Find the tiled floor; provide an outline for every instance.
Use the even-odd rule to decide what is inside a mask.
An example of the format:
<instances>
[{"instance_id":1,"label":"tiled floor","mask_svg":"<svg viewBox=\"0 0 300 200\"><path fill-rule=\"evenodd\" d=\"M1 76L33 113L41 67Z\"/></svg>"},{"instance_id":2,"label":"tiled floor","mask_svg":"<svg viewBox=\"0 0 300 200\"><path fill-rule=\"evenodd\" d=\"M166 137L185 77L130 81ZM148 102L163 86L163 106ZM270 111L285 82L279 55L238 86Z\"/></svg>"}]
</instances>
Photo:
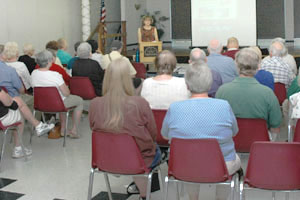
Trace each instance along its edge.
<instances>
[{"instance_id":1,"label":"tiled floor","mask_svg":"<svg viewBox=\"0 0 300 200\"><path fill-rule=\"evenodd\" d=\"M50 140L45 136L33 138L33 142L31 146L33 153L31 157L25 163L24 159L11 159L12 148L12 144L7 143L3 163L2 169L0 175L0 200L52 200L56 199L71 200L80 200L87 199L88 183L91 159L91 133L86 115L83 119L80 127L81 135L81 139L67 139L67 143L64 149L62 145L63 139ZM129 177L124 177L118 178L110 176L110 182L116 200L138 200L138 195L127 196L126 191L126 186L133 180ZM217 192L214 186L201 186L200 195L200 199L209 200L227 200L226 186L218 187ZM95 174L93 193L93 200L103 200L108 199L107 196L104 179L102 174ZM271 192L252 191L246 193L249 200L257 200L272 199ZM161 191L157 191L151 194L151 200L162 200L163 198ZM29 139L29 130L27 127L23 138L24 144L28 147ZM174 186L170 184L169 195L169 200L175 199L175 193ZM290 194L291 200L296 200L300 199L300 193ZM167 172L167 164L162 165L163 177ZM247 163L247 156L242 158L244 170ZM284 199L284 194L276 194L276 199ZM183 199L188 200L187 196L182 193ZM283 141L285 136L280 137Z\"/></svg>"}]
</instances>

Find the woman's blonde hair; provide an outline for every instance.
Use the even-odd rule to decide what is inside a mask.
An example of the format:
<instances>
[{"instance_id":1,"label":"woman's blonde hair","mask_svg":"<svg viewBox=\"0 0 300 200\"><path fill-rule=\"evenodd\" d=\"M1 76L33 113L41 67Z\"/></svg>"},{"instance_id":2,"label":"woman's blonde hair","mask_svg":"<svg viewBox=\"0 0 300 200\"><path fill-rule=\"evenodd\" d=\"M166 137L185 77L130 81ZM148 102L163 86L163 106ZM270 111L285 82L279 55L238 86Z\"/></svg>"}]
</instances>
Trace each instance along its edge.
<instances>
[{"instance_id":1,"label":"woman's blonde hair","mask_svg":"<svg viewBox=\"0 0 300 200\"><path fill-rule=\"evenodd\" d=\"M15 42L7 42L4 47L3 55L6 60L8 60L18 58L19 54L18 44Z\"/></svg>"},{"instance_id":2,"label":"woman's blonde hair","mask_svg":"<svg viewBox=\"0 0 300 200\"><path fill-rule=\"evenodd\" d=\"M119 58L111 62L106 70L103 83L103 87L102 91L104 98L105 102L105 106L103 114L105 118L103 126L105 130L118 132L122 128L124 120L123 109L126 102L126 97L134 95L134 89L130 73L130 67L127 61L123 58Z\"/></svg>"},{"instance_id":3,"label":"woman's blonde hair","mask_svg":"<svg viewBox=\"0 0 300 200\"><path fill-rule=\"evenodd\" d=\"M151 21L151 25L152 25L154 21L153 19L154 18L148 15L146 15L142 17L142 24L141 24L143 28L144 24L144 21L148 19Z\"/></svg>"}]
</instances>

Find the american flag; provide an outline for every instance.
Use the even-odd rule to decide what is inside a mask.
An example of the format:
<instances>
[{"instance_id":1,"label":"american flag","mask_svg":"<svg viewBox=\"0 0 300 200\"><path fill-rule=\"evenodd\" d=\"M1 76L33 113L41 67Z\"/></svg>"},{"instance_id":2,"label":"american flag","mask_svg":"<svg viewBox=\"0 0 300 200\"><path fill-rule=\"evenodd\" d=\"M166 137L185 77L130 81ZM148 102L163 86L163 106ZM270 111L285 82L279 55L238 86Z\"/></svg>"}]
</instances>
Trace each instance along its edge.
<instances>
[{"instance_id":1,"label":"american flag","mask_svg":"<svg viewBox=\"0 0 300 200\"><path fill-rule=\"evenodd\" d=\"M106 14L106 10L104 0L101 0L100 16L100 22L104 22L103 23L105 22ZM104 23L104 31L106 34L107 31L107 29Z\"/></svg>"}]
</instances>

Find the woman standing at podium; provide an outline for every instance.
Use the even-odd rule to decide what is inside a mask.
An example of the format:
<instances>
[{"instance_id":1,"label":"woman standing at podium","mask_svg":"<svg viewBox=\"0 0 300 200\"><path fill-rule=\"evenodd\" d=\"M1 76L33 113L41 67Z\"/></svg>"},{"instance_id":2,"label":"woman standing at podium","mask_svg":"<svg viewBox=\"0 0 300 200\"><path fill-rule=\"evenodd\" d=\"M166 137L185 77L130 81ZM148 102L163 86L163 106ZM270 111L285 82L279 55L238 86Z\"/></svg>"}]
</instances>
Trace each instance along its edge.
<instances>
[{"instance_id":1,"label":"woman standing at podium","mask_svg":"<svg viewBox=\"0 0 300 200\"><path fill-rule=\"evenodd\" d=\"M153 18L150 16L144 16L142 19L142 25L138 30L138 41L139 43L144 42L153 42L153 41L157 42L159 41L156 27L152 26L153 22Z\"/></svg>"}]
</instances>

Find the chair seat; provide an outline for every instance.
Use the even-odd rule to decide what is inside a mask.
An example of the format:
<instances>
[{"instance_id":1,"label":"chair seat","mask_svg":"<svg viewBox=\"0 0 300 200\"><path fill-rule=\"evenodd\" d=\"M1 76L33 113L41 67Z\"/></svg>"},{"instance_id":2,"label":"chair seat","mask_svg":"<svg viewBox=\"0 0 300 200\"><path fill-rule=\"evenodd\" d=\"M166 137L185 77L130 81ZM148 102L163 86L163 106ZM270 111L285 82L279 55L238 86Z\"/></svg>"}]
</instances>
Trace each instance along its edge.
<instances>
[{"instance_id":1,"label":"chair seat","mask_svg":"<svg viewBox=\"0 0 300 200\"><path fill-rule=\"evenodd\" d=\"M21 122L16 122L16 123L6 126L4 126L1 122L0 124L0 128L1 130L5 130L11 127L13 127L17 126L21 124Z\"/></svg>"}]
</instances>

